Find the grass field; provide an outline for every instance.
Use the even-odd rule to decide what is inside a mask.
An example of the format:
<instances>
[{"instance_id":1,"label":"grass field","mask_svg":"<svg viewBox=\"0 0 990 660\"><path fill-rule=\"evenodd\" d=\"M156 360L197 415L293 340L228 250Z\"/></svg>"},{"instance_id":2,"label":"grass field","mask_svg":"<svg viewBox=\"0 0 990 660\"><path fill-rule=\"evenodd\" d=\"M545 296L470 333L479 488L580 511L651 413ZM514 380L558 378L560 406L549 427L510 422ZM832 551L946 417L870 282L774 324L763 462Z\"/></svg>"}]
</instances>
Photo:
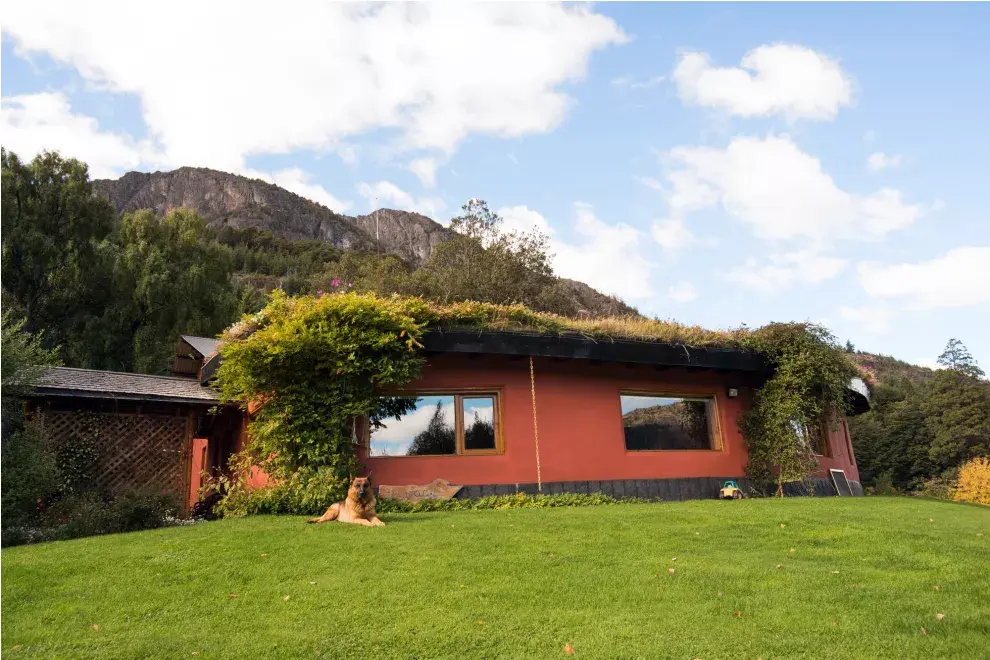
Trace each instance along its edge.
<instances>
[{"instance_id":1,"label":"grass field","mask_svg":"<svg viewBox=\"0 0 990 660\"><path fill-rule=\"evenodd\" d=\"M201 658L392 657L562 657L566 650L587 658L990 657L990 509L928 500L902 498L800 499L644 504L574 509L478 511L386 516L386 529L340 525L308 526L298 517L261 517L7 549L2 552L2 652L7 657Z\"/></svg>"}]
</instances>

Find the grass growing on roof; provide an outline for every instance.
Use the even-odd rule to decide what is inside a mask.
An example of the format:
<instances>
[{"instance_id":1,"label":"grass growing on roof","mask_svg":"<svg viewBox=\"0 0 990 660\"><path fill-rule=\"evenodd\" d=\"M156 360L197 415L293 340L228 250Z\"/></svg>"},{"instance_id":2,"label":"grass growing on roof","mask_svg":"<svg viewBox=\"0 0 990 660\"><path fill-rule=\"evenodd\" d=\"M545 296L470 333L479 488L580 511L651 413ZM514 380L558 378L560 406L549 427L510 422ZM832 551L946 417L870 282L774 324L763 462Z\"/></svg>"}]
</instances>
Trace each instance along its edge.
<instances>
[{"instance_id":1,"label":"grass growing on roof","mask_svg":"<svg viewBox=\"0 0 990 660\"><path fill-rule=\"evenodd\" d=\"M559 657L570 644L576 657L829 658L985 657L990 630L987 596L990 591L990 510L977 506L910 498L798 498L786 500L705 501L544 510L524 509L385 515L385 529L336 524L307 527L302 517L250 517L184 527L4 549L2 654L7 658L197 657L202 658L363 658Z\"/></svg>"}]
</instances>

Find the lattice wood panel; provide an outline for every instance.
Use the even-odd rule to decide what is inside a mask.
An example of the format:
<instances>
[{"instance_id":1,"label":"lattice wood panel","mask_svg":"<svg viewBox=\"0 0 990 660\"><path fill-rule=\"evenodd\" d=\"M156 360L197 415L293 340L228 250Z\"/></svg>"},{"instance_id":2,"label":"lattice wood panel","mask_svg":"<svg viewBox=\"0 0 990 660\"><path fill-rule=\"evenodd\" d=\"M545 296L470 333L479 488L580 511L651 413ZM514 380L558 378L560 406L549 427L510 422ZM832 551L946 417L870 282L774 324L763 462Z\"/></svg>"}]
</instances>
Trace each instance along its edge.
<instances>
[{"instance_id":1,"label":"lattice wood panel","mask_svg":"<svg viewBox=\"0 0 990 660\"><path fill-rule=\"evenodd\" d=\"M183 502L187 487L187 474L189 426L187 417L144 414L101 413L85 411L49 411L43 414L42 420L51 437L59 442L94 442L100 450L100 467L95 485L99 490L119 493L132 489L146 488L174 494Z\"/></svg>"}]
</instances>

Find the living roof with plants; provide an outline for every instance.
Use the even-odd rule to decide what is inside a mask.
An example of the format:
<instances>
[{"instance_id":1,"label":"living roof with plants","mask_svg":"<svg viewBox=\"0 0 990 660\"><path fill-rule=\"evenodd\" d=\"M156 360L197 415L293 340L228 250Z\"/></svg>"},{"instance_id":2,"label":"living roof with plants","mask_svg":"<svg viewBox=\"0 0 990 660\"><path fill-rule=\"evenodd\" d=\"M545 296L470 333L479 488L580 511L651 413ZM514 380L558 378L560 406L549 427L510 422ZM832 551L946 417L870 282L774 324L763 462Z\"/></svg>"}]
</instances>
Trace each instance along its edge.
<instances>
[{"instance_id":1,"label":"living roof with plants","mask_svg":"<svg viewBox=\"0 0 990 660\"><path fill-rule=\"evenodd\" d=\"M776 323L754 329L713 330L667 321L632 318L573 319L534 311L520 305L500 305L467 301L442 304L419 298L352 293L291 297L276 291L265 308L233 325L223 336L218 377L223 400L257 403L249 428L250 441L241 456L242 466L259 465L289 496L279 510L312 510L343 495L348 474L358 468L355 452L355 420L367 416L373 427L405 412L403 400L381 396L382 389L401 387L419 377L424 361L420 339L432 328L523 332L646 341L696 347L727 348L759 353L772 368L773 375L755 392L754 403L739 422L749 448L748 474L756 483L773 484L780 493L785 482L803 479L818 465L800 430L830 421L845 412L847 383L857 372L827 329L810 323ZM244 482L227 483L228 503L249 497Z\"/></svg>"}]
</instances>

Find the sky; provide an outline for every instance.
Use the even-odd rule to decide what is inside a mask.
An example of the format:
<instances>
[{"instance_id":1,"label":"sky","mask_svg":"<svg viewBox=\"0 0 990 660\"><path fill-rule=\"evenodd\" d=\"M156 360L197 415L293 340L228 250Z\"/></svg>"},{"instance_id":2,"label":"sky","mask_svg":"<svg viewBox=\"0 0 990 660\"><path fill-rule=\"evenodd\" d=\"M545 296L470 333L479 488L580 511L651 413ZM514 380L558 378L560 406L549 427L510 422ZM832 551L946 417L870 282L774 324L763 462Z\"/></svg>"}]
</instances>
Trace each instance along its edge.
<instances>
[{"instance_id":1,"label":"sky","mask_svg":"<svg viewBox=\"0 0 990 660\"><path fill-rule=\"evenodd\" d=\"M303 2L179 2L165 12L148 3L6 2L0 12L0 142L23 158L48 148L87 161L94 178L199 165L265 179L346 214L366 213L375 206L418 211L446 224L469 198L484 198L512 230L540 229L550 235L556 272L619 296L648 316L717 328L806 320L825 324L842 342L930 367L950 337L961 339L985 368L990 367L990 136L986 122L990 100L990 4L486 4L350 5Z\"/></svg>"}]
</instances>

